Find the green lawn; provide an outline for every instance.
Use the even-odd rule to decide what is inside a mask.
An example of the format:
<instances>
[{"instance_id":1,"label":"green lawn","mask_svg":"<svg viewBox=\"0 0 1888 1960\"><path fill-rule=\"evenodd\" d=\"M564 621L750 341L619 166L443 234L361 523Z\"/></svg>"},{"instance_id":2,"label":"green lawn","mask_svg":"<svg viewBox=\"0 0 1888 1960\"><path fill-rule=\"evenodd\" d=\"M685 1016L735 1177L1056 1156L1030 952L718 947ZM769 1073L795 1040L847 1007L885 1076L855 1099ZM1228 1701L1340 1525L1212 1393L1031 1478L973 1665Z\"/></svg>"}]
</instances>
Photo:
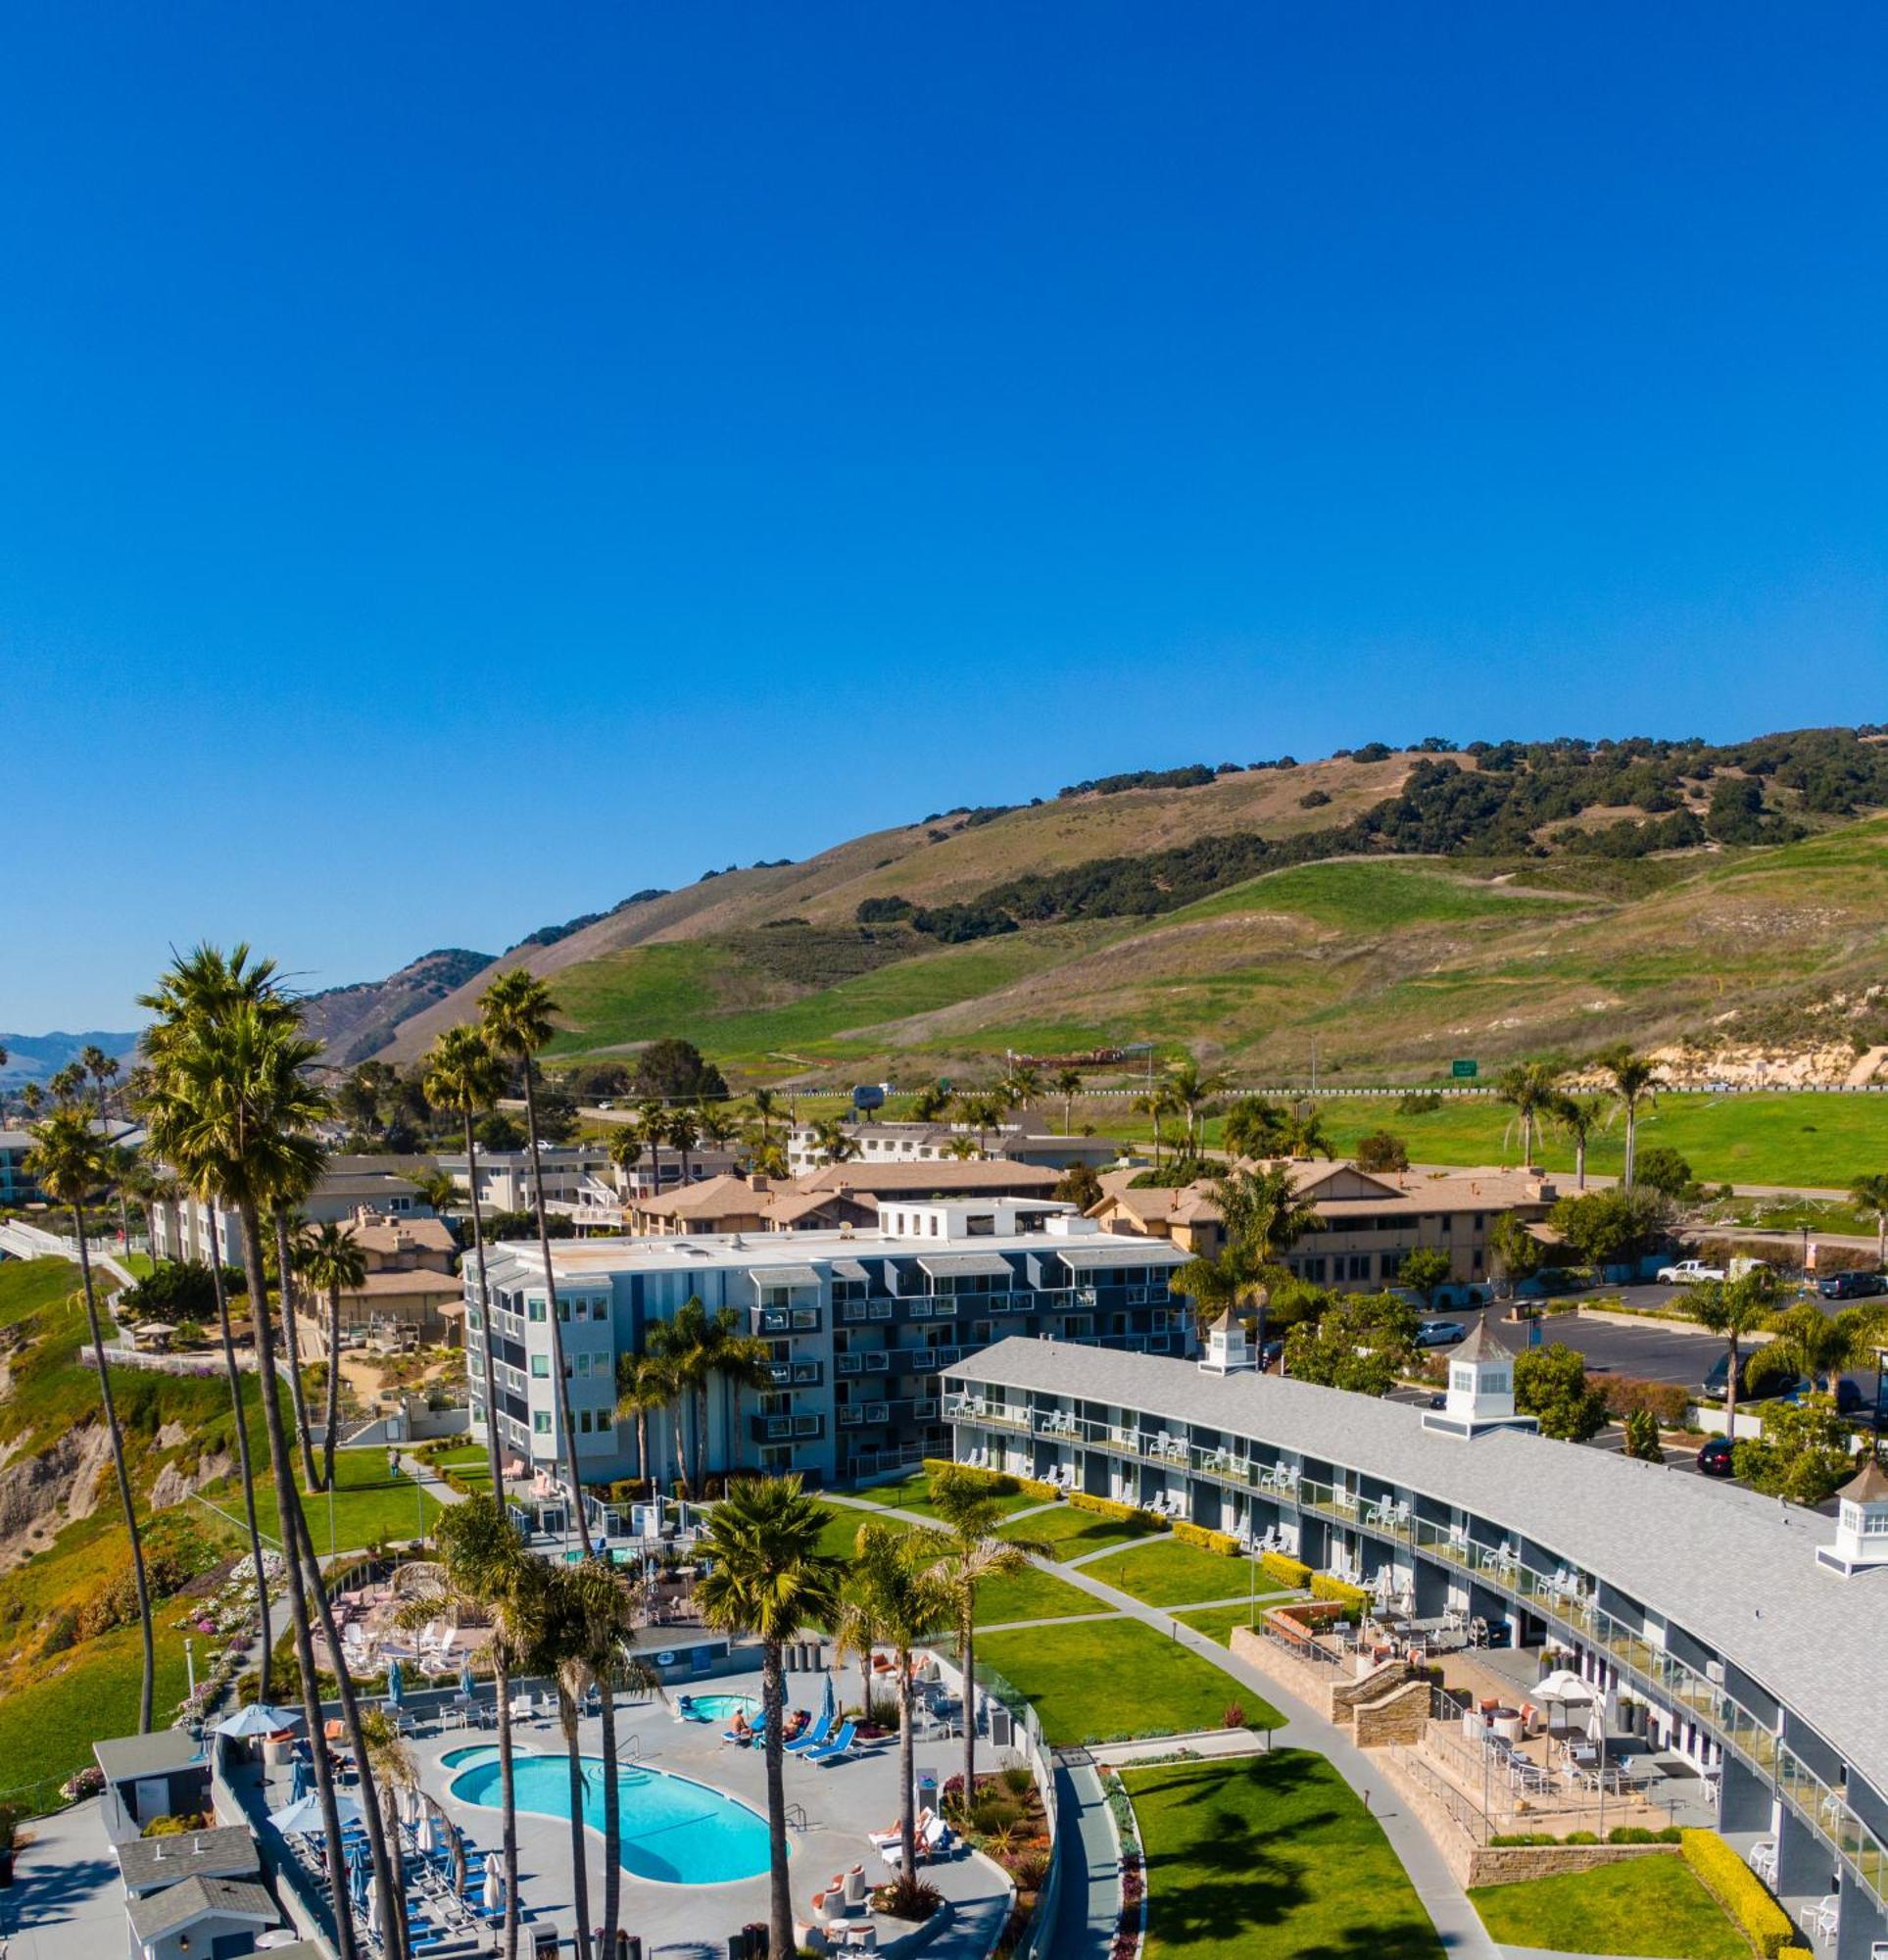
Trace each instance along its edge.
<instances>
[{"instance_id":1,"label":"green lawn","mask_svg":"<svg viewBox=\"0 0 1888 1960\"><path fill-rule=\"evenodd\" d=\"M1235 1605L1178 1610L1173 1617L1223 1645L1230 1646L1230 1632L1235 1626L1244 1627L1262 1622L1266 1607L1295 1595L1287 1592L1269 1592L1261 1591L1255 1602L1241 1602Z\"/></svg>"},{"instance_id":2,"label":"green lawn","mask_svg":"<svg viewBox=\"0 0 1888 1960\"><path fill-rule=\"evenodd\" d=\"M978 1674L999 1676L1036 1708L1051 1744L1062 1745L1218 1728L1231 1705L1240 1704L1247 1728L1273 1728L1283 1721L1276 1709L1193 1652L1138 1621L1125 1618L994 1634L977 1642Z\"/></svg>"},{"instance_id":3,"label":"green lawn","mask_svg":"<svg viewBox=\"0 0 1888 1960\"><path fill-rule=\"evenodd\" d=\"M1166 1536L1135 1544L1084 1566L1084 1572L1150 1605L1165 1606L1220 1599L1248 1592L1252 1584L1252 1563L1241 1557L1229 1557Z\"/></svg>"},{"instance_id":4,"label":"green lawn","mask_svg":"<svg viewBox=\"0 0 1888 1960\"><path fill-rule=\"evenodd\" d=\"M331 1504L325 1492L303 1495L305 1512L317 1555L357 1549L379 1541L408 1541L430 1532L440 1507L436 1499L417 1488L403 1470L389 1475L385 1450L376 1448L337 1450L335 1488ZM264 1537L280 1544L281 1525L272 1477L257 1478L259 1520ZM203 1492L205 1499L240 1527L244 1515L240 1483L230 1477ZM266 1447L258 1461L266 1461Z\"/></svg>"},{"instance_id":5,"label":"green lawn","mask_svg":"<svg viewBox=\"0 0 1888 1960\"><path fill-rule=\"evenodd\" d=\"M1109 1545L1133 1543L1157 1530L1158 1526L1134 1520L1115 1520L1066 1504L1015 1520L1001 1528L999 1535L1007 1539L1042 1542L1051 1547L1051 1555L1064 1562Z\"/></svg>"},{"instance_id":6,"label":"green lawn","mask_svg":"<svg viewBox=\"0 0 1888 1960\"><path fill-rule=\"evenodd\" d=\"M919 1470L896 1483L851 1491L848 1495L873 1505L905 1509L931 1517L940 1515L930 1496L930 1473ZM1021 1492L993 1495L992 1500L1005 1515L1040 1504L1043 1499Z\"/></svg>"},{"instance_id":7,"label":"green lawn","mask_svg":"<svg viewBox=\"0 0 1888 1960\"><path fill-rule=\"evenodd\" d=\"M1035 1567L1011 1577L991 1580L978 1589L977 1617L978 1627L1109 1611L1108 1607L1100 1600L1049 1573Z\"/></svg>"},{"instance_id":8,"label":"green lawn","mask_svg":"<svg viewBox=\"0 0 1888 1960\"><path fill-rule=\"evenodd\" d=\"M1648 1957L1652 1960L1748 1960L1748 1944L1691 1870L1677 1856L1648 1856L1628 1862L1506 1886L1477 1887L1469 1893L1491 1936L1503 1943L1564 1952Z\"/></svg>"},{"instance_id":9,"label":"green lawn","mask_svg":"<svg viewBox=\"0 0 1888 1960\"><path fill-rule=\"evenodd\" d=\"M491 1488L488 1451L484 1445L469 1443L428 1456L422 1460L436 1472L453 1471L458 1481L469 1487L474 1494L489 1495Z\"/></svg>"},{"instance_id":10,"label":"green lawn","mask_svg":"<svg viewBox=\"0 0 1888 1960\"><path fill-rule=\"evenodd\" d=\"M1148 1888L1147 1960L1242 1960L1261 1953L1269 1960L1336 1960L1336 1956L1370 1954L1373 1960L1437 1960L1444 1951L1426 1911L1378 1823L1326 1759L1306 1751L1285 1749L1228 1763L1179 1763L1125 1771L1143 1841Z\"/></svg>"},{"instance_id":11,"label":"green lawn","mask_svg":"<svg viewBox=\"0 0 1888 1960\"><path fill-rule=\"evenodd\" d=\"M0 1326L9 1326L48 1306L59 1305L77 1294L80 1282L77 1265L56 1256L24 1260L10 1258L0 1259Z\"/></svg>"}]
</instances>

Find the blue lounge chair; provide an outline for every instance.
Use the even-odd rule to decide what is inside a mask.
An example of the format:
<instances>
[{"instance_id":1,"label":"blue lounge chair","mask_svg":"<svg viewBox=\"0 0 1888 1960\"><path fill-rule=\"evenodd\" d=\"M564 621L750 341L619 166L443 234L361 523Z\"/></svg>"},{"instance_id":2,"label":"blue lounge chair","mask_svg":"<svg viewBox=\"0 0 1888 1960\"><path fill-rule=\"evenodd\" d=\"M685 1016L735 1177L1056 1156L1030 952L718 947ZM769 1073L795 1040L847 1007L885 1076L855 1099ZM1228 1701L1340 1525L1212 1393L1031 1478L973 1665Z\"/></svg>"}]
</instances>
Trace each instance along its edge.
<instances>
[{"instance_id":1,"label":"blue lounge chair","mask_svg":"<svg viewBox=\"0 0 1888 1960\"><path fill-rule=\"evenodd\" d=\"M803 1759L809 1762L823 1765L839 1760L849 1753L852 1749L856 1733L856 1724L848 1719L832 1741L807 1753Z\"/></svg>"},{"instance_id":2,"label":"blue lounge chair","mask_svg":"<svg viewBox=\"0 0 1888 1960\"><path fill-rule=\"evenodd\" d=\"M825 1744L832 1736L837 1720L836 1716L823 1713L809 1730L802 1736L784 1744L786 1751L800 1753L813 1751Z\"/></svg>"},{"instance_id":3,"label":"blue lounge chair","mask_svg":"<svg viewBox=\"0 0 1888 1960\"><path fill-rule=\"evenodd\" d=\"M741 1743L758 1742L763 1737L766 1724L766 1712L764 1708L759 1715L750 1726L745 1736L733 1730L725 1731L722 1740Z\"/></svg>"}]
</instances>

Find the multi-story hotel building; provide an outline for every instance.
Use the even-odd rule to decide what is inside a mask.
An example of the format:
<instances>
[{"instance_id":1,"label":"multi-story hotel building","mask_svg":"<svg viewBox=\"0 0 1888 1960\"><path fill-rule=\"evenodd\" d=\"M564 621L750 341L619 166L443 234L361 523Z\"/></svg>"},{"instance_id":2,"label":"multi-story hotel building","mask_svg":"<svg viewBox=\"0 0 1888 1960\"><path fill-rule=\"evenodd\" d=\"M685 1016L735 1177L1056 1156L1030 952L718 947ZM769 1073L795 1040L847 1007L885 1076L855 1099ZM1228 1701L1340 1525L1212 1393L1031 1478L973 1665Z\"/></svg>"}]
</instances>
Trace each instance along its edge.
<instances>
[{"instance_id":1,"label":"multi-story hotel building","mask_svg":"<svg viewBox=\"0 0 1888 1960\"><path fill-rule=\"evenodd\" d=\"M1200 1364L1041 1341L1005 1340L945 1369L945 1406L959 1457L1165 1511L1231 1534L1282 1541L1306 1562L1407 1598L1419 1620L1460 1614L1482 1620L1522 1649L1553 1642L1639 1735L1694 1767L1732 1844L1767 1866L1776 1893L1834 1960L1879 1960L1888 1938L1888 1478L1872 1463L1842 1493L1836 1519L1595 1448L1543 1439L1513 1416L1512 1356L1486 1337L1451 1354L1448 1407L1437 1412L1251 1372L1237 1329L1218 1326Z\"/></svg>"},{"instance_id":2,"label":"multi-story hotel building","mask_svg":"<svg viewBox=\"0 0 1888 1960\"><path fill-rule=\"evenodd\" d=\"M482 1345L492 1339L502 1442L522 1460L555 1473L564 1459L552 1368L550 1315L554 1291L569 1374L578 1457L588 1483L639 1476L635 1425L614 1416L619 1359L643 1350L648 1328L696 1297L711 1311L727 1305L773 1350L774 1388L760 1396L717 1383L710 1394L706 1459L711 1468L795 1469L822 1482L845 1481L909 1465L949 1448L941 1403L940 1371L1010 1333L1177 1356L1192 1351L1191 1311L1168 1293L1168 1277L1186 1255L1164 1242L1119 1238L1051 1200L888 1200L880 1208L880 1230L554 1241L550 1276L535 1243L509 1243L490 1249L484 1298L471 1260L464 1263L473 1431L485 1434ZM677 1475L671 1426L658 1415L649 1424L654 1474L665 1481Z\"/></svg>"}]
</instances>

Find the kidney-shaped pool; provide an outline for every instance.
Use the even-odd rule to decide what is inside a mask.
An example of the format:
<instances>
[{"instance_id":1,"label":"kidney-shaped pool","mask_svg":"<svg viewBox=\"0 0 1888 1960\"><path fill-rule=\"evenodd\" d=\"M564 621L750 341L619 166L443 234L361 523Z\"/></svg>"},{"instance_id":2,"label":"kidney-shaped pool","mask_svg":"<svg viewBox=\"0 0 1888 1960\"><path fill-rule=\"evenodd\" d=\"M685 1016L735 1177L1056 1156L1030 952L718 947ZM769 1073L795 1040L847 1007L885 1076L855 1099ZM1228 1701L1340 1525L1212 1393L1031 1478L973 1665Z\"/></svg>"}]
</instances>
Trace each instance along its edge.
<instances>
[{"instance_id":1,"label":"kidney-shaped pool","mask_svg":"<svg viewBox=\"0 0 1888 1960\"><path fill-rule=\"evenodd\" d=\"M639 1766L618 1768L623 1867L634 1876L660 1883L687 1885L726 1884L764 1875L770 1865L765 1819L750 1807L710 1788L682 1777ZM517 1809L567 1821L571 1813L567 1758L559 1755L524 1754L514 1760L514 1781ZM494 1757L470 1763L450 1785L450 1792L459 1802L495 1808L499 1807L500 1765ZM601 1835L604 1829L602 1759L582 1757L584 1821Z\"/></svg>"}]
</instances>

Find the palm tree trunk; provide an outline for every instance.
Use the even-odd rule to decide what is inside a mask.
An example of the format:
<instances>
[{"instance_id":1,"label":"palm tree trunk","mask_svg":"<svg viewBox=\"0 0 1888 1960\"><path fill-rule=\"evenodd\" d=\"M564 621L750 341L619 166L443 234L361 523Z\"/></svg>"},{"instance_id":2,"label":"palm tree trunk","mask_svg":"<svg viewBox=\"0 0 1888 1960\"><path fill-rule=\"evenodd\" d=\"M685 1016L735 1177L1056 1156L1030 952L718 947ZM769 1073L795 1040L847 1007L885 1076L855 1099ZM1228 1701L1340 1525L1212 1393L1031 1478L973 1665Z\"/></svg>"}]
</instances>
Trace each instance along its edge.
<instances>
[{"instance_id":1,"label":"palm tree trunk","mask_svg":"<svg viewBox=\"0 0 1888 1960\"><path fill-rule=\"evenodd\" d=\"M1734 1333L1728 1340L1728 1363L1726 1385L1726 1436L1733 1448L1736 1441L1735 1421L1740 1360L1740 1340Z\"/></svg>"},{"instance_id":2,"label":"palm tree trunk","mask_svg":"<svg viewBox=\"0 0 1888 1960\"><path fill-rule=\"evenodd\" d=\"M490 1644L493 1661L498 1726L505 1894L505 1960L516 1960L519 1923L517 1899L518 1858L512 1727L509 1708L509 1652L502 1636L496 1630Z\"/></svg>"},{"instance_id":3,"label":"palm tree trunk","mask_svg":"<svg viewBox=\"0 0 1888 1960\"><path fill-rule=\"evenodd\" d=\"M338 1904L348 1896L348 1879L332 1770L322 1739L322 1723L303 1570L298 1553L299 1535L289 1521L301 1512L274 1371L272 1331L266 1306L260 1215L252 1202L241 1206L244 1264L250 1291L266 1428L282 1525L286 1587L305 1713L312 1748L316 1794L321 1811L340 1960L356 1960L358 1950L351 1915ZM390 1911L399 1902L382 1897L383 1923L397 1941L405 1914Z\"/></svg>"},{"instance_id":4,"label":"palm tree trunk","mask_svg":"<svg viewBox=\"0 0 1888 1960\"><path fill-rule=\"evenodd\" d=\"M584 1819L584 1784L578 1733L578 1713L574 1700L560 1681L557 1687L560 1721L566 1741L574 1899L576 1911L575 1944L578 1960L593 1960L587 1871L586 1825Z\"/></svg>"},{"instance_id":5,"label":"palm tree trunk","mask_svg":"<svg viewBox=\"0 0 1888 1960\"><path fill-rule=\"evenodd\" d=\"M635 1412L637 1446L638 1474L649 1486L649 1495L654 1498L655 1492L649 1452L648 1420L647 1410L639 1404Z\"/></svg>"},{"instance_id":6,"label":"palm tree trunk","mask_svg":"<svg viewBox=\"0 0 1888 1960\"><path fill-rule=\"evenodd\" d=\"M900 1646L897 1651L899 1670L899 1774L900 1838L903 1874L915 1877L916 1867L914 1807L913 1800L915 1772L911 1669L911 1652L909 1646Z\"/></svg>"},{"instance_id":7,"label":"palm tree trunk","mask_svg":"<svg viewBox=\"0 0 1888 1960\"><path fill-rule=\"evenodd\" d=\"M84 1232L82 1211L75 1202L72 1207L76 1237L82 1288L114 1467L130 1544L141 1636L142 1667L138 1735L148 1734L152 1728L155 1667L152 1611L144 1558L124 1451L124 1441L116 1409Z\"/></svg>"},{"instance_id":8,"label":"palm tree trunk","mask_svg":"<svg viewBox=\"0 0 1888 1960\"><path fill-rule=\"evenodd\" d=\"M590 1555L590 1537L582 1509L582 1484L578 1460L576 1433L558 1311L541 1166L541 1151L535 1103L534 1067L530 1054L523 1056L523 1078L532 1177L532 1192L541 1254L544 1266L558 1417L563 1429L566 1468L570 1483L570 1499L585 1555ZM580 1960L588 1960L588 1930L583 1933L585 1947Z\"/></svg>"},{"instance_id":9,"label":"palm tree trunk","mask_svg":"<svg viewBox=\"0 0 1888 1960\"><path fill-rule=\"evenodd\" d=\"M329 1286L327 1358L328 1369L321 1488L331 1491L334 1485L334 1457L339 1418L339 1364L341 1353L341 1296L339 1284L335 1282Z\"/></svg>"},{"instance_id":10,"label":"palm tree trunk","mask_svg":"<svg viewBox=\"0 0 1888 1960\"><path fill-rule=\"evenodd\" d=\"M241 1376L237 1364L223 1272L219 1234L214 1202L206 1200L209 1219L211 1265L221 1346L232 1398L238 1462L257 1595L261 1649L258 1700L268 1702L272 1656L267 1589Z\"/></svg>"},{"instance_id":11,"label":"palm tree trunk","mask_svg":"<svg viewBox=\"0 0 1888 1960\"><path fill-rule=\"evenodd\" d=\"M613 1688L606 1663L599 1676L598 1685L602 1700L601 1749L604 1781L604 1828L605 1866L604 1877L603 1960L613 1960L620 1910L621 1847L620 1792L617 1775L617 1745Z\"/></svg>"},{"instance_id":12,"label":"palm tree trunk","mask_svg":"<svg viewBox=\"0 0 1888 1960\"><path fill-rule=\"evenodd\" d=\"M694 1494L688 1484L687 1459L685 1452L682 1408L682 1396L678 1396L670 1405L673 1433L673 1441L675 1459L675 1480L682 1484L687 1494Z\"/></svg>"},{"instance_id":13,"label":"palm tree trunk","mask_svg":"<svg viewBox=\"0 0 1888 1960\"><path fill-rule=\"evenodd\" d=\"M777 1640L763 1643L763 1733L770 1846L770 1953L784 1957L796 1952L789 1874L784 1781L784 1744L782 1732L785 1699L782 1645Z\"/></svg>"},{"instance_id":14,"label":"palm tree trunk","mask_svg":"<svg viewBox=\"0 0 1888 1960\"><path fill-rule=\"evenodd\" d=\"M974 1802L975 1792L976 1692L974 1675L974 1592L966 1600L960 1615L959 1650L962 1673L962 1706L964 1729L964 1788L963 1798L967 1815Z\"/></svg>"},{"instance_id":15,"label":"palm tree trunk","mask_svg":"<svg viewBox=\"0 0 1888 1960\"><path fill-rule=\"evenodd\" d=\"M305 1389L301 1371L290 1260L288 1226L285 1214L278 1210L272 1216L279 1279L285 1356L289 1371L291 1395L305 1479L310 1492L325 1489L317 1480L311 1439Z\"/></svg>"},{"instance_id":16,"label":"palm tree trunk","mask_svg":"<svg viewBox=\"0 0 1888 1960\"><path fill-rule=\"evenodd\" d=\"M1626 1103L1622 1183L1622 1189L1632 1189L1635 1174L1636 1111L1635 1103L1629 1100Z\"/></svg>"},{"instance_id":17,"label":"palm tree trunk","mask_svg":"<svg viewBox=\"0 0 1888 1960\"><path fill-rule=\"evenodd\" d=\"M504 1494L493 1345L494 1332L487 1279L486 1256L476 1171L476 1138L469 1106L461 1111L471 1198L475 1266L483 1326L481 1374L486 1412L488 1463L495 1501L503 1510Z\"/></svg>"},{"instance_id":18,"label":"palm tree trunk","mask_svg":"<svg viewBox=\"0 0 1888 1960\"><path fill-rule=\"evenodd\" d=\"M1586 1155L1587 1148L1585 1131L1581 1130L1576 1137L1576 1192L1584 1193L1586 1180Z\"/></svg>"}]
</instances>

